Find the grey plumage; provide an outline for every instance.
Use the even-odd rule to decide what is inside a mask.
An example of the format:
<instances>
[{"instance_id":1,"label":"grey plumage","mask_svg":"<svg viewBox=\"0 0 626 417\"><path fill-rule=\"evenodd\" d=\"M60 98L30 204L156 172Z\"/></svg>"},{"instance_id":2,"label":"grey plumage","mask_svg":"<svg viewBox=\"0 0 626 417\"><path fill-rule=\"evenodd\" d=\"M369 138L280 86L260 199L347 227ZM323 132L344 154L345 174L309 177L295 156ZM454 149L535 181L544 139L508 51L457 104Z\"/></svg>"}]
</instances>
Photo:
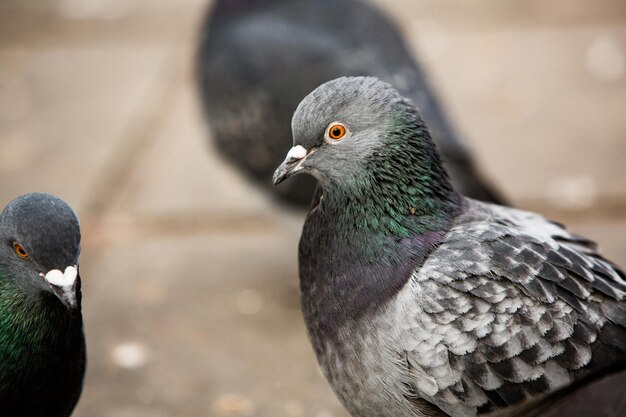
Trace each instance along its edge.
<instances>
[{"instance_id":1,"label":"grey plumage","mask_svg":"<svg viewBox=\"0 0 626 417\"><path fill-rule=\"evenodd\" d=\"M299 257L303 310L310 336L323 371L343 403L354 417L443 416L465 417L509 405L568 384L595 368L623 357L626 351L626 281L622 272L598 253L595 244L534 213L481 202L460 196L451 187L418 111L389 86L372 78L342 78L322 85L304 100L293 117L294 149L274 178L279 182L296 172L308 172L316 176L324 190L320 201L307 218L300 243ZM326 125L338 122L348 127L351 134L336 142L328 141Z\"/></svg>"},{"instance_id":2,"label":"grey plumage","mask_svg":"<svg viewBox=\"0 0 626 417\"><path fill-rule=\"evenodd\" d=\"M572 384L548 395L539 396L516 406L510 407L502 411L490 415L490 417L621 417L626 415L626 359L593 372Z\"/></svg>"},{"instance_id":3,"label":"grey plumage","mask_svg":"<svg viewBox=\"0 0 626 417\"><path fill-rule=\"evenodd\" d=\"M52 195L41 193L31 193L14 199L0 213L0 416L15 417L69 417L80 398L86 365L86 352L81 311L81 282L78 270L80 247L80 226L76 214L64 201Z\"/></svg>"},{"instance_id":4,"label":"grey plumage","mask_svg":"<svg viewBox=\"0 0 626 417\"><path fill-rule=\"evenodd\" d=\"M398 30L385 16L365 1L347 0L217 0L204 25L197 64L198 78L205 111L218 150L252 178L268 185L275 166L281 161L285 147L291 143L290 120L297 105L306 94L323 82L345 75L373 75L391 83L419 106L429 124L455 184L464 193L479 200L501 201L499 196L477 171L472 156L444 113L420 66L413 60ZM311 177L301 177L276 189L281 197L299 204L309 205L315 184Z\"/></svg>"},{"instance_id":5,"label":"grey plumage","mask_svg":"<svg viewBox=\"0 0 626 417\"><path fill-rule=\"evenodd\" d=\"M344 402L359 397L359 392L349 389L356 376L351 375L353 363L365 359L369 355L350 356L358 349L368 346L383 350L393 348L386 357L382 351L369 365L387 366L376 392L396 392L397 398L378 398L383 403L397 402L406 406L391 414L375 414L367 404L372 397L366 392L353 412L354 416L395 415L418 415L411 402L411 397L426 399L451 416L471 416L482 410L505 406L570 383L587 369L622 356L626 350L626 327L624 299L626 284L622 274L597 254L592 246L580 246L577 238L558 226L530 213L466 200L466 207L443 240L392 301L368 320L376 324L351 323L341 330L341 336L331 341L324 341L324 351L334 351L321 360L332 382L344 392Z\"/></svg>"}]
</instances>

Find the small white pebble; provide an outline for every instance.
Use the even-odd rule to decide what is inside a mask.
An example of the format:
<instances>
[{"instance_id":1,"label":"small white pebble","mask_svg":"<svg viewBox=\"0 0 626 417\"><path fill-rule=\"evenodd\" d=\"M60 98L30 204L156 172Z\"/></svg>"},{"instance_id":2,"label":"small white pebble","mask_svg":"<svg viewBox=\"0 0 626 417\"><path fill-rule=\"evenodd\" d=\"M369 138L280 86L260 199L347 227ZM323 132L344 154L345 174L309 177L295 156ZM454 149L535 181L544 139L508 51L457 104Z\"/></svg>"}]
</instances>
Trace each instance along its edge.
<instances>
[{"instance_id":1,"label":"small white pebble","mask_svg":"<svg viewBox=\"0 0 626 417\"><path fill-rule=\"evenodd\" d=\"M112 352L112 358L114 363L118 366L125 369L137 369L145 366L148 361L148 352L146 347L142 344L134 342L128 342L117 345Z\"/></svg>"},{"instance_id":2,"label":"small white pebble","mask_svg":"<svg viewBox=\"0 0 626 417\"><path fill-rule=\"evenodd\" d=\"M255 315L259 313L262 309L264 304L263 298L259 292L253 289L246 289L237 294L235 302L237 311L241 314L246 315Z\"/></svg>"}]
</instances>

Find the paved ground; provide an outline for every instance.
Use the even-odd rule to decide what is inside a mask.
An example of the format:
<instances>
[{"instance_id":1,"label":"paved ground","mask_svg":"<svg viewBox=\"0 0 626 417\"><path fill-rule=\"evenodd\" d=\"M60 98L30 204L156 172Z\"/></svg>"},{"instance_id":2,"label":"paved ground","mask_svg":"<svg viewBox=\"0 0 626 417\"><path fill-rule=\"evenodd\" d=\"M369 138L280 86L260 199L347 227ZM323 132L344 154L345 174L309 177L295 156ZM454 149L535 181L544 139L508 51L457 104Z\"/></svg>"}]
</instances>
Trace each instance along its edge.
<instances>
[{"instance_id":1,"label":"paved ground","mask_svg":"<svg viewBox=\"0 0 626 417\"><path fill-rule=\"evenodd\" d=\"M317 369L300 317L296 291L296 251L301 215L277 206L218 158L207 144L207 133L198 111L190 64L198 25L206 6L205 0L49 0L3 0L0 4L0 206L24 191L45 190L62 196L76 208L83 222L84 312L91 359L84 393L76 417L246 416L271 417L346 417ZM377 0L401 25L427 67L448 108L475 150L484 170L518 206L536 209L601 242L608 256L626 266L626 4L621 0L586 1L582 0L485 0L480 4L449 0Z\"/></svg>"}]
</instances>

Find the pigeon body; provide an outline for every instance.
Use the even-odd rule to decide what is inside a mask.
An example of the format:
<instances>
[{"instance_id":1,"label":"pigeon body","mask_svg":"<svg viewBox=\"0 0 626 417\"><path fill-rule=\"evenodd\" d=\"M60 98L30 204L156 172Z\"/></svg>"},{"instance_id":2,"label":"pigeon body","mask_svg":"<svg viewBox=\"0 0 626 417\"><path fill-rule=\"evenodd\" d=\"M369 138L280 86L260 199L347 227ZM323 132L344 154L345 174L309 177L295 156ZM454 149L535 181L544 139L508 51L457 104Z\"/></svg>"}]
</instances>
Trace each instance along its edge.
<instances>
[{"instance_id":1,"label":"pigeon body","mask_svg":"<svg viewBox=\"0 0 626 417\"><path fill-rule=\"evenodd\" d=\"M308 172L316 177L324 191L304 224L299 250L299 265L304 318L320 365L341 401L354 417L443 416L465 417L506 406L571 383L589 370L623 357L626 351L626 283L623 272L599 255L593 243L536 214L474 200L461 196L451 186L428 131L417 109L391 86L371 77L341 78L322 85L303 100L293 117L294 146L274 176L276 184L297 172Z\"/></svg>"},{"instance_id":2,"label":"pigeon body","mask_svg":"<svg viewBox=\"0 0 626 417\"><path fill-rule=\"evenodd\" d=\"M65 202L49 194L31 193L13 200L0 214L0 415L15 417L67 417L72 413L81 393L86 362L85 344L81 312L80 278L78 274L78 260L80 248L80 231L78 219L72 210Z\"/></svg>"},{"instance_id":3,"label":"pigeon body","mask_svg":"<svg viewBox=\"0 0 626 417\"><path fill-rule=\"evenodd\" d=\"M253 178L269 185L274 168L282 159L284 150L291 142L290 121L294 110L305 95L322 83L344 75L373 75L391 83L420 107L444 158L455 185L467 195L481 200L500 201L499 196L485 182L474 166L473 160L458 134L445 116L422 70L413 59L396 27L381 13L366 2L355 0L218 0L205 24L198 62L198 74L204 107L218 150ZM288 201L309 206L315 183L311 177L299 177L275 190Z\"/></svg>"},{"instance_id":4,"label":"pigeon body","mask_svg":"<svg viewBox=\"0 0 626 417\"><path fill-rule=\"evenodd\" d=\"M491 417L620 417L626 415L626 360L622 360L620 363L595 371L574 383L551 394L540 397L491 415Z\"/></svg>"}]
</instances>

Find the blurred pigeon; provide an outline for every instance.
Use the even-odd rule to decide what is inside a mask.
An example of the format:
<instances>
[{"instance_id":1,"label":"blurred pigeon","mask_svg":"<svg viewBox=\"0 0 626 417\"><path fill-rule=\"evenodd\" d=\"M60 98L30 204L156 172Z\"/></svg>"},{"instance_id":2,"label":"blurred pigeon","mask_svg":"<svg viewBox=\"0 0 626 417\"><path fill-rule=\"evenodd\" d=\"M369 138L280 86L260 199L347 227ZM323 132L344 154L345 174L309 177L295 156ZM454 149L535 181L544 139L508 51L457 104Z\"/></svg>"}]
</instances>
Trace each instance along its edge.
<instances>
[{"instance_id":1,"label":"blurred pigeon","mask_svg":"<svg viewBox=\"0 0 626 417\"><path fill-rule=\"evenodd\" d=\"M70 415L80 396L86 364L85 343L81 312L81 284L78 272L78 261L80 249L80 233L79 222L74 212L65 202L49 194L31 193L13 200L0 214L0 416L15 417L65 417Z\"/></svg>"},{"instance_id":2,"label":"blurred pigeon","mask_svg":"<svg viewBox=\"0 0 626 417\"><path fill-rule=\"evenodd\" d=\"M518 406L514 406L492 415L490 417L621 417L626 416L626 360L622 360L620 363L594 372L568 386L548 395L528 401Z\"/></svg>"},{"instance_id":3,"label":"blurred pigeon","mask_svg":"<svg viewBox=\"0 0 626 417\"><path fill-rule=\"evenodd\" d=\"M324 191L317 204L308 215L300 241L299 264L304 317L321 367L342 402L355 417L468 416L513 404L570 383L588 370L623 357L626 351L626 281L621 270L600 256L593 243L533 213L472 200L457 193L450 184L428 130L417 109L388 84L371 77L340 78L323 85L306 97L296 110L292 124L295 145L274 175L277 184L298 171L314 174Z\"/></svg>"},{"instance_id":4,"label":"blurred pigeon","mask_svg":"<svg viewBox=\"0 0 626 417\"><path fill-rule=\"evenodd\" d=\"M422 70L413 59L398 30L384 15L366 2L351 0L217 0L204 25L198 62L198 73L205 112L219 150L253 178L269 186L273 170L282 160L284 149L291 144L290 120L296 107L305 95L323 82L345 75L373 75L391 83L420 107L443 156L454 185L467 196L499 203L500 198L477 172L470 154L444 114ZM301 177L276 189L283 198L301 204L309 204L316 182L310 177Z\"/></svg>"}]
</instances>

